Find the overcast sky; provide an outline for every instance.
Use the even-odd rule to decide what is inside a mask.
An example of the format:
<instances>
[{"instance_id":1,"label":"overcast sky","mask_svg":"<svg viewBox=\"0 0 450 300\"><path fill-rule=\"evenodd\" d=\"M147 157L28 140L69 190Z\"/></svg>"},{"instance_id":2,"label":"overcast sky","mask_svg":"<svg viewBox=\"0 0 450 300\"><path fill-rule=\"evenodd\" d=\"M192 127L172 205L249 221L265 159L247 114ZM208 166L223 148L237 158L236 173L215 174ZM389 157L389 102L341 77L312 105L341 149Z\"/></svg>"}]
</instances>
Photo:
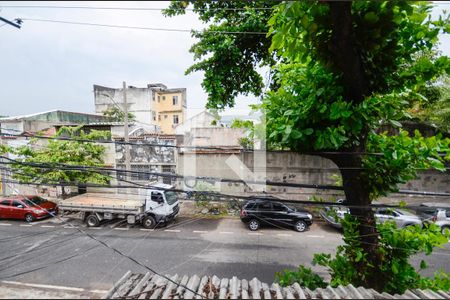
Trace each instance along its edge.
<instances>
[{"instance_id":1,"label":"overcast sky","mask_svg":"<svg viewBox=\"0 0 450 300\"><path fill-rule=\"evenodd\" d=\"M202 73L185 76L184 71L193 63L192 54L187 51L195 41L188 33L109 28L38 22L25 20L20 30L8 25L4 26L0 23L0 115L19 115L57 109L94 113L93 84L97 84L112 87L120 87L124 79L130 86L145 87L147 83L163 83L170 87L187 87L188 117L204 108L207 98L201 87ZM198 29L204 26L193 13L189 12L185 15L169 18L163 17L160 11L88 10L75 9L9 8L5 5L37 5L166 8L169 2L24 2L2 1L0 15L6 19L25 18L33 18L120 25L185 29ZM247 105L256 101L255 97L240 97L235 110L228 110L227 113L242 114L248 111ZM443 53L450 56L450 38L441 39ZM443 2L434 12L450 7Z\"/></svg>"}]
</instances>

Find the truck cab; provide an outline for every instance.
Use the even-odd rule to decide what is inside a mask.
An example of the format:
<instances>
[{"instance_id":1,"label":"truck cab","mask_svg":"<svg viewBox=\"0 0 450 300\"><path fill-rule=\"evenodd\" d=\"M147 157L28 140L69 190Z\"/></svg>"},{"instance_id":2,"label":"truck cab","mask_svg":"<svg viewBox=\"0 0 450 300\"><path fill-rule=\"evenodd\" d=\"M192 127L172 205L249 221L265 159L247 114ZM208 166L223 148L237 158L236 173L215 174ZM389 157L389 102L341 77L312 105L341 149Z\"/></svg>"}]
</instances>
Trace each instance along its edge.
<instances>
[{"instance_id":1,"label":"truck cab","mask_svg":"<svg viewBox=\"0 0 450 300\"><path fill-rule=\"evenodd\" d=\"M155 184L149 184L149 189L147 189L145 205L145 216L142 222L143 226L147 228L151 228L155 226L159 223L167 223L171 221L178 215L179 211L179 202L176 192L169 190L173 188L173 186L167 184L157 183Z\"/></svg>"}]
</instances>

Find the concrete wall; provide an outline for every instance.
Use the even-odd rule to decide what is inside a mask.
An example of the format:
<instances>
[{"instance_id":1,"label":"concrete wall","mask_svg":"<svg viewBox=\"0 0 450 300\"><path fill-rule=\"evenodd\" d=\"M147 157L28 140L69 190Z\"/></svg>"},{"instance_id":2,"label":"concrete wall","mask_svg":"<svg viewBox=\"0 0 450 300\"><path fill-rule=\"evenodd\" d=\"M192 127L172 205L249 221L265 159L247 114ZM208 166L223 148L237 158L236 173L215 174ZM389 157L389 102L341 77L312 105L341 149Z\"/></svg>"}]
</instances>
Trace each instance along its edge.
<instances>
[{"instance_id":1,"label":"concrete wall","mask_svg":"<svg viewBox=\"0 0 450 300\"><path fill-rule=\"evenodd\" d=\"M212 123L215 119L214 115L213 115L205 110L198 114L190 118L181 124L176 127L175 132L178 135L183 135L192 130L190 129L201 127L210 127Z\"/></svg>"},{"instance_id":2,"label":"concrete wall","mask_svg":"<svg viewBox=\"0 0 450 300\"><path fill-rule=\"evenodd\" d=\"M246 137L245 130L240 128L214 127L203 127L201 128L192 128L190 132L186 133L184 140L185 145L194 146L234 146L239 147L239 141L241 137Z\"/></svg>"},{"instance_id":3,"label":"concrete wall","mask_svg":"<svg viewBox=\"0 0 450 300\"><path fill-rule=\"evenodd\" d=\"M152 90L147 88L139 88L131 87L127 89L127 95L128 111L136 116L137 121L149 124L156 124L152 118ZM111 107L115 107L114 102L118 104L122 109L123 105L123 93L122 89L111 88L94 85L94 91L95 109L96 113L102 113Z\"/></svg>"},{"instance_id":4,"label":"concrete wall","mask_svg":"<svg viewBox=\"0 0 450 300\"><path fill-rule=\"evenodd\" d=\"M281 182L328 185L335 185L336 181L332 176L341 174L333 161L316 156L301 155L293 152L266 152L266 180ZM227 160L234 155L243 163L243 169L248 168L251 172L256 171L253 164L254 156L253 152L230 151L218 153L197 151L197 153L190 152L178 153L177 173L187 176L206 176L224 178L241 179L237 172L233 171L231 167L227 165ZM442 173L438 171L430 170L421 172L418 178L403 185L399 188L409 190L450 193L450 172ZM343 197L343 192L339 191L320 190L308 188L297 188L268 186L265 191L278 197L288 199L306 200L312 196L317 195L330 199ZM254 195L260 193L250 187L235 183L218 183L210 182L216 189L224 193L238 195ZM426 201L449 201L450 197L427 197L393 194L379 201L384 202L406 200L410 203L420 203ZM182 181L178 187L189 188ZM188 186L192 186L193 181L187 181ZM263 176L257 179L264 180Z\"/></svg>"}]
</instances>

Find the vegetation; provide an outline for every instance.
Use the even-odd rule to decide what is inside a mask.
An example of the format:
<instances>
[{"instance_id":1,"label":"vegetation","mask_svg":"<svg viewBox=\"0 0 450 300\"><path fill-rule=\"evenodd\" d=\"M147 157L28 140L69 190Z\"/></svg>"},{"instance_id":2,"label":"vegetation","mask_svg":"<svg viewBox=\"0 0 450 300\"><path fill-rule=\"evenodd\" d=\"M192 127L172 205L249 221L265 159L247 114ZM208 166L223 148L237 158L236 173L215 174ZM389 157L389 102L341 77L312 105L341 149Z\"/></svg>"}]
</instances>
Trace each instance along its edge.
<instances>
[{"instance_id":1,"label":"vegetation","mask_svg":"<svg viewBox=\"0 0 450 300\"><path fill-rule=\"evenodd\" d=\"M316 274L309 268L303 266L299 266L297 270L293 271L287 269L281 272L275 274L275 278L278 283L282 286L287 286L292 284L297 283L302 287L306 287L312 290L319 288L326 288L327 284L320 276Z\"/></svg>"},{"instance_id":2,"label":"vegetation","mask_svg":"<svg viewBox=\"0 0 450 300\"><path fill-rule=\"evenodd\" d=\"M378 250L384 255L379 267L383 274L380 291L391 293L402 293L407 289L419 289L450 290L450 277L442 271L436 272L434 278L423 278L410 263L411 256L423 253L430 256L434 247L443 245L448 242L449 232L442 234L439 226L432 224L422 229L419 225L398 229L394 221L377 224L377 228L380 236ZM317 264L328 268L332 277L330 284L334 286L352 284L358 286L364 285L367 277L371 277L371 268L366 267L371 265L371 260L364 248L364 242L358 238L358 228L361 221L347 213L341 223L343 227L343 237L344 245L338 245L336 255L332 258L331 254L315 254L312 264ZM313 288L321 287L325 284L322 279L301 265L297 271L286 270L276 275L281 285L288 285L294 282L302 283ZM426 262L422 260L420 264L420 269L428 268Z\"/></svg>"},{"instance_id":3,"label":"vegetation","mask_svg":"<svg viewBox=\"0 0 450 300\"><path fill-rule=\"evenodd\" d=\"M437 127L437 129L445 133L450 133L450 77L444 76L431 85L424 87L423 92L425 98L421 98L414 102L412 106L409 110L410 114L421 122L430 124L431 125Z\"/></svg>"},{"instance_id":4,"label":"vegetation","mask_svg":"<svg viewBox=\"0 0 450 300\"><path fill-rule=\"evenodd\" d=\"M408 110L432 83L450 72L450 59L434 54L439 33L450 31L448 15L432 21L429 16L432 4L406 1L300 1L296 2L246 1L219 2L211 1L194 1L194 10L204 22L210 22L209 28L194 34L200 41L191 48L195 59L200 60L186 72L205 71L203 86L209 96L207 107L222 108L234 105L235 98L239 93L261 95L262 79L257 73L258 66L272 66L273 81L259 108L265 113L268 147L293 150L303 153L315 154L330 159L340 168L346 199L352 206L349 212L359 220L352 231L352 238L359 243L362 257L352 259L349 252L338 251L337 261L345 260L349 270L358 270L360 277L346 277L338 272L346 272L345 268L336 268L336 282L344 278L356 284L381 290L394 288L384 279L402 275L385 264L392 254L385 249L395 240L383 240L384 228L377 228L372 210L368 206L376 198L397 190L399 184L415 178L417 168L434 168L443 171L444 161L450 158L450 140L439 136L424 138L417 131L412 137L402 130L398 136L375 133L382 123L401 128L401 121L412 117ZM167 15L180 14L189 2L172 2ZM267 31L267 37L255 34L217 34L216 31ZM334 261L323 258L317 261L331 266ZM419 231L407 233L408 237L420 235ZM437 240L425 244L432 247L438 244ZM402 278L397 278L401 288Z\"/></svg>"},{"instance_id":5,"label":"vegetation","mask_svg":"<svg viewBox=\"0 0 450 300\"><path fill-rule=\"evenodd\" d=\"M111 117L114 121L123 122L125 119L125 114L123 110L115 106L111 106L113 107L110 107L106 110L103 113L104 116ZM136 120L135 115L129 112L128 115L128 119L130 122Z\"/></svg>"},{"instance_id":6,"label":"vegetation","mask_svg":"<svg viewBox=\"0 0 450 300\"><path fill-rule=\"evenodd\" d=\"M77 127L62 127L53 137L58 138L63 137L73 139L78 139L81 141L71 140L67 140L49 139L48 143L42 144L41 139L35 138L31 140L29 144L15 148L10 147L6 150L10 153L18 156L17 163L12 164L13 173L13 177L21 182L43 184L73 183L82 189L84 183L93 183L104 184L109 182L109 176L101 174L97 171L79 170L70 170L70 165L77 166L104 167L104 160L105 146L90 141L105 139L109 138L109 132L92 130L90 133L86 133L82 130L82 126ZM68 168L61 168L62 165Z\"/></svg>"}]
</instances>

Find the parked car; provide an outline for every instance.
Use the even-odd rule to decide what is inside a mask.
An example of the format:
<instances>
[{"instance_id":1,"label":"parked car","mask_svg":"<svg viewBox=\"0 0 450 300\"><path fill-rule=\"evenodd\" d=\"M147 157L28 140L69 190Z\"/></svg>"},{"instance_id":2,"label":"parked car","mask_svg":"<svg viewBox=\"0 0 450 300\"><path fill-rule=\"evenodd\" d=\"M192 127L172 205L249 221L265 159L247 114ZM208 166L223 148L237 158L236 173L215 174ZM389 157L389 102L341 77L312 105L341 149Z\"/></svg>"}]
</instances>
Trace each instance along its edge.
<instances>
[{"instance_id":1,"label":"parked car","mask_svg":"<svg viewBox=\"0 0 450 300\"><path fill-rule=\"evenodd\" d=\"M269 225L283 227L293 227L297 232L302 232L308 229L312 224L312 216L307 210L298 210L287 206L282 203L274 201L271 197L264 197L258 199L250 200L243 206L240 212L240 217L242 222L246 223L250 230L255 231L259 229L261 225Z\"/></svg>"},{"instance_id":2,"label":"parked car","mask_svg":"<svg viewBox=\"0 0 450 300\"><path fill-rule=\"evenodd\" d=\"M422 226L422 219L418 216L412 213L405 210L389 208L379 208L375 211L374 215L377 221L381 223L390 220L395 221L395 222L399 228L418 224ZM327 207L323 210L320 213L324 220L330 225L336 228L342 228L341 223L335 219L334 214L339 218L337 219L344 218L344 215L350 213L349 209L344 206L335 206L331 207ZM336 202L341 203L345 203L345 200L340 199Z\"/></svg>"},{"instance_id":3,"label":"parked car","mask_svg":"<svg viewBox=\"0 0 450 300\"><path fill-rule=\"evenodd\" d=\"M422 203L420 208L415 212L420 216L424 223L434 223L441 227L442 231L446 229L450 230L450 205L446 203L438 203L433 202L429 203Z\"/></svg>"},{"instance_id":4,"label":"parked car","mask_svg":"<svg viewBox=\"0 0 450 300\"><path fill-rule=\"evenodd\" d=\"M12 196L0 199L0 218L5 219L15 219L24 220L30 222L50 216L52 214L57 214L58 210L56 203L52 202L38 196Z\"/></svg>"}]
</instances>

